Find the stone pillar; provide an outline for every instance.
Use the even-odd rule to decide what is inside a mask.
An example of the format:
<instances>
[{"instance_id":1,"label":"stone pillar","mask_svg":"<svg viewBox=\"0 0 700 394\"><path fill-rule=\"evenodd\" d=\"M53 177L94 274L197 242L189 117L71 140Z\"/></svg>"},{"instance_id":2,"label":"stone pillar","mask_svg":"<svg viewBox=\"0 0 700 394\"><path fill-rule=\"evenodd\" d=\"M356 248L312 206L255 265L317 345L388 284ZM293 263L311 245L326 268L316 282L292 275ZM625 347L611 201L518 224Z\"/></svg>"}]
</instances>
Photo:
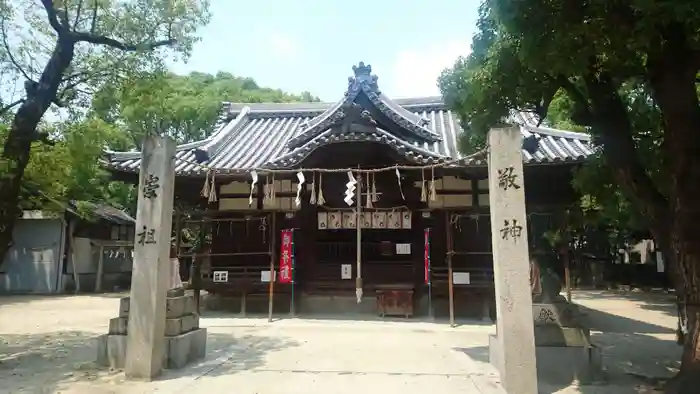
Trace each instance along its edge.
<instances>
[{"instance_id":1,"label":"stone pillar","mask_svg":"<svg viewBox=\"0 0 700 394\"><path fill-rule=\"evenodd\" d=\"M166 350L165 334L166 324L166 297L169 287L171 266L169 260L174 194L174 166L175 142L167 137L149 136L144 139L141 160L138 199L128 325L128 333L125 369L126 377L130 379L150 380L158 376L163 370Z\"/></svg>"},{"instance_id":2,"label":"stone pillar","mask_svg":"<svg viewBox=\"0 0 700 394\"><path fill-rule=\"evenodd\" d=\"M496 359L492 361L499 370L503 387L508 393L529 394L538 394L531 291L529 280L529 259L527 225L523 175L522 136L518 126L491 130L488 137L489 149L489 158L488 163L491 225L497 313L497 336L491 340L496 349L489 349Z\"/></svg>"}]
</instances>

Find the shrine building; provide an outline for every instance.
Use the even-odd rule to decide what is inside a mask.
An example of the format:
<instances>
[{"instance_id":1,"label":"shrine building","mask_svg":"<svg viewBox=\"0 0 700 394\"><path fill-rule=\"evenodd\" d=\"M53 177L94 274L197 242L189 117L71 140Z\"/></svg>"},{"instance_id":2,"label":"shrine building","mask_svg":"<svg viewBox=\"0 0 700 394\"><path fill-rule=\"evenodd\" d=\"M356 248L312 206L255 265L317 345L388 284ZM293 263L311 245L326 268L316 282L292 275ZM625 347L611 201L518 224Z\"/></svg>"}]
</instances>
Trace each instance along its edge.
<instances>
[{"instance_id":1,"label":"shrine building","mask_svg":"<svg viewBox=\"0 0 700 394\"><path fill-rule=\"evenodd\" d=\"M208 139L176 147L176 211L173 223L177 253L195 291L206 290L214 300L210 306L245 313L304 313L364 313L407 316L421 315L479 317L495 316L488 179L485 154L467 157L458 151L459 136L464 133L457 116L438 96L394 100L383 94L370 66L361 63L353 68L346 92L334 103L225 103L217 129ZM527 115L515 114L512 119L527 141L536 141L533 149L523 149L525 191L530 245L542 244L542 233L550 228L564 208L578 197L571 185L572 170L594 152L588 135L539 126ZM108 167L116 178L138 183L141 152L107 152ZM497 236L517 236L516 226ZM274 284L270 287L271 267L277 272ZM346 193L351 181L357 183Z\"/></svg>"}]
</instances>

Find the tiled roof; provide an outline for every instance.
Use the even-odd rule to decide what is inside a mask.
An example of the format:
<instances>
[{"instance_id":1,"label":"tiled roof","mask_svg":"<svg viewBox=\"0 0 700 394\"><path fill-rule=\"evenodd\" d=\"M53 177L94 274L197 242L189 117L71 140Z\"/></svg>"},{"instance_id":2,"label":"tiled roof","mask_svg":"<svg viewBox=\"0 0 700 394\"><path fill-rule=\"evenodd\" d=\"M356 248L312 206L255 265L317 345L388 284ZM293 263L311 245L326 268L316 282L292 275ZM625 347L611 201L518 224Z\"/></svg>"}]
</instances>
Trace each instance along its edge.
<instances>
[{"instance_id":1,"label":"tiled roof","mask_svg":"<svg viewBox=\"0 0 700 394\"><path fill-rule=\"evenodd\" d=\"M225 103L223 116L216 132L205 140L178 146L176 156L176 172L183 175L202 173L205 169L194 163L196 150L205 151L210 159L205 165L223 172L234 172L266 167L294 167L319 146L345 141L371 141L385 143L417 164L427 164L454 160L462 157L458 150L458 139L463 130L460 126L457 115L447 108L440 97L429 97L391 100L379 91L376 77L370 74L371 68L361 63L359 67L354 67L355 77L350 79L348 90L342 99L335 103L275 103L245 104ZM536 126L534 120L522 114L515 114L513 119L521 128L524 137L535 135L539 141L539 149L533 154L523 150L525 164L533 164L580 161L594 153L589 135ZM138 171L140 163L140 152L107 152L109 168L122 171Z\"/></svg>"}]
</instances>

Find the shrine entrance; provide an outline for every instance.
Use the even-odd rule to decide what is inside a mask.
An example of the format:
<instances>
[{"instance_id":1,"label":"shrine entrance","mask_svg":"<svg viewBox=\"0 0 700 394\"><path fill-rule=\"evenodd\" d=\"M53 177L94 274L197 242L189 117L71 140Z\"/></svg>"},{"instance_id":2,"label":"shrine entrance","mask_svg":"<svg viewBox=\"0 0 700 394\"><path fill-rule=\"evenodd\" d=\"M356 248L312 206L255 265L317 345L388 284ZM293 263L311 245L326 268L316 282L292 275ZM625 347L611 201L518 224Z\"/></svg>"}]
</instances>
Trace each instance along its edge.
<instances>
[{"instance_id":1,"label":"shrine entrance","mask_svg":"<svg viewBox=\"0 0 700 394\"><path fill-rule=\"evenodd\" d=\"M299 256L301 281L300 285L306 297L356 298L357 276L361 276L362 306L352 306L347 302L338 307L337 313L349 309L388 315L412 316L414 312L414 298L425 293L424 285L423 234L428 225L420 215L425 204L420 202L420 189L415 187L413 178L416 174L403 173L399 179L392 170L373 173L354 174L361 201L359 221L359 248L358 241L356 193L350 206L344 199L349 177L346 172L320 172L312 176L317 189L300 211L305 219L300 230L304 239ZM400 158L388 147L375 143L346 143L321 147L306 159L303 168L357 168L367 170L395 165ZM360 252L360 266L356 255Z\"/></svg>"}]
</instances>

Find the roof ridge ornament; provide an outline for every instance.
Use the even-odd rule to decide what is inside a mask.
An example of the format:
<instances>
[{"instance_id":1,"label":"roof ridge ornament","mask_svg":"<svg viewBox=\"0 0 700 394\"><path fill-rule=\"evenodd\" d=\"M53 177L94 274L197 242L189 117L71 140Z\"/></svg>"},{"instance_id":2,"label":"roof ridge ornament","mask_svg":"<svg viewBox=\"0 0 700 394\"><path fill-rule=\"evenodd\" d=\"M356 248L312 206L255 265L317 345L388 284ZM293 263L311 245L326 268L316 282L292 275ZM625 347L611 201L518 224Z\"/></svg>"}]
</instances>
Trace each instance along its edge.
<instances>
[{"instance_id":1,"label":"roof ridge ornament","mask_svg":"<svg viewBox=\"0 0 700 394\"><path fill-rule=\"evenodd\" d=\"M370 64L365 65L365 62L360 61L357 66L352 66L353 74L355 75L348 78L348 91L346 95L358 92L362 87L363 85L369 88L370 90L379 94L378 82L378 77L372 73L372 68Z\"/></svg>"}]
</instances>

